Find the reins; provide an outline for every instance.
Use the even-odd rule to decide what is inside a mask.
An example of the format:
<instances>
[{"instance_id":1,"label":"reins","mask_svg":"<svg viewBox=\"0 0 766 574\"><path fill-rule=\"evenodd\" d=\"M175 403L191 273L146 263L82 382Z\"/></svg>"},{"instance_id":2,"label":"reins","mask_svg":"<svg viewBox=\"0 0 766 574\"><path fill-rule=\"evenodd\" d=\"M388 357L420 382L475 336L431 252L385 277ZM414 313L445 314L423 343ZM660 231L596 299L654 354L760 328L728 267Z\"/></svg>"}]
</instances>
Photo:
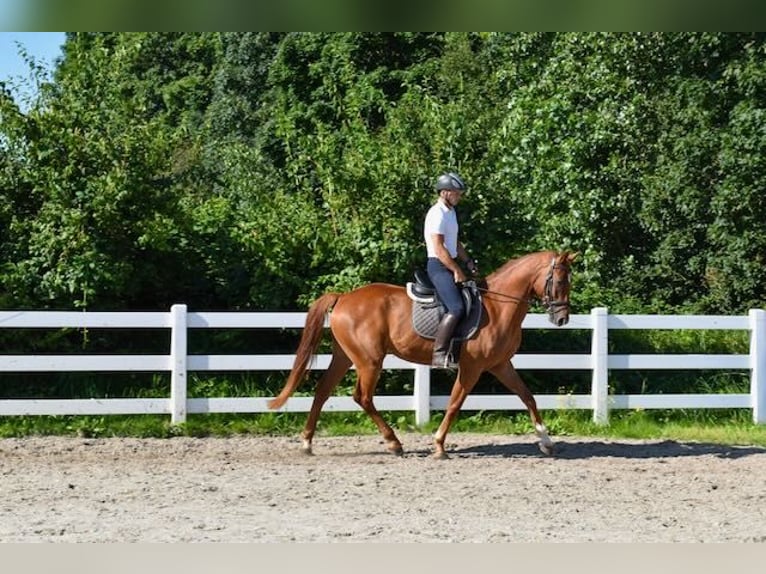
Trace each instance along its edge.
<instances>
[{"instance_id":1,"label":"reins","mask_svg":"<svg viewBox=\"0 0 766 574\"><path fill-rule=\"evenodd\" d=\"M527 299L510 294L494 291L487 288L476 286L477 290L484 293L494 295L505 298L509 302L526 303L531 306L535 301L539 300L542 304L549 312L553 312L556 307L569 307L570 303L566 301L551 300L552 298L551 294L553 279L553 273L555 269L562 268L569 271L568 267L564 265L556 263L555 259L553 259L547 276L545 281L544 294L543 298L531 297Z\"/></svg>"},{"instance_id":2,"label":"reins","mask_svg":"<svg viewBox=\"0 0 766 574\"><path fill-rule=\"evenodd\" d=\"M484 293L498 296L503 297L510 300L506 302L514 302L532 304L535 300L535 298L531 298L527 299L513 295L490 290L486 288L476 286L478 290Z\"/></svg>"}]
</instances>

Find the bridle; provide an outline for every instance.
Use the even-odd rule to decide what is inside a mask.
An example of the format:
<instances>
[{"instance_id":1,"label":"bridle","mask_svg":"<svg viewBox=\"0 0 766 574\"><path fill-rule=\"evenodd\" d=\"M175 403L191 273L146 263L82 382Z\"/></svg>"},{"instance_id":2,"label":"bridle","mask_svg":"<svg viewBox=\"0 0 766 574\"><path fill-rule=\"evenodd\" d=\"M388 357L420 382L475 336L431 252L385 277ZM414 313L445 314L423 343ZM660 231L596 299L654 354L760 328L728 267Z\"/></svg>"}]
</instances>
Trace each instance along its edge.
<instances>
[{"instance_id":1,"label":"bridle","mask_svg":"<svg viewBox=\"0 0 766 574\"><path fill-rule=\"evenodd\" d=\"M569 308L570 304L569 301L557 300L553 300L553 296L552 292L554 281L553 274L556 269L564 269L567 273L567 284L571 283L571 270L569 266L562 264L557 264L555 258L553 258L545 281L544 294L542 301L542 303L550 315L554 315L558 308Z\"/></svg>"},{"instance_id":2,"label":"bridle","mask_svg":"<svg viewBox=\"0 0 766 574\"><path fill-rule=\"evenodd\" d=\"M568 265L557 263L555 258L553 258L546 276L543 295L541 302L549 315L553 316L559 308L570 308L570 301L558 300L553 299L554 270L564 269L567 273L567 282L571 284L571 270ZM525 298L494 291L481 287L476 288L483 293L500 296L512 301L520 303L526 303L530 305L534 303L536 297Z\"/></svg>"}]
</instances>

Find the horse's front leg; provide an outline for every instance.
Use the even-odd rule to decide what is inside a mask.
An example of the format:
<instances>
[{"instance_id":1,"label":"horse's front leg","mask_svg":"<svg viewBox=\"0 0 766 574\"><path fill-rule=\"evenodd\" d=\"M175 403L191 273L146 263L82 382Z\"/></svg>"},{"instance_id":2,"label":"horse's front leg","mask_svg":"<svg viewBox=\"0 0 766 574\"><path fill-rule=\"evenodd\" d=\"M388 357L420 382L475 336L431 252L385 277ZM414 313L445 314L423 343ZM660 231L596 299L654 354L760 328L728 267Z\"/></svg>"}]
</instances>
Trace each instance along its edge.
<instances>
[{"instance_id":1,"label":"horse's front leg","mask_svg":"<svg viewBox=\"0 0 766 574\"><path fill-rule=\"evenodd\" d=\"M466 398L475 385L478 379L478 375L467 377L462 367L461 367L452 389L448 405L445 412L445 415L439 427L434 435L434 457L438 459L445 459L449 458L446 452L444 445L449 428L459 412Z\"/></svg>"},{"instance_id":2,"label":"horse's front leg","mask_svg":"<svg viewBox=\"0 0 766 574\"><path fill-rule=\"evenodd\" d=\"M510 361L505 361L489 371L507 388L512 392L518 395L527 408L533 423L535 427L535 431L540 440L539 447L542 452L550 457L554 452L554 444L549 436L547 428L543 422L537 408L536 402L531 392L513 367Z\"/></svg>"}]
</instances>

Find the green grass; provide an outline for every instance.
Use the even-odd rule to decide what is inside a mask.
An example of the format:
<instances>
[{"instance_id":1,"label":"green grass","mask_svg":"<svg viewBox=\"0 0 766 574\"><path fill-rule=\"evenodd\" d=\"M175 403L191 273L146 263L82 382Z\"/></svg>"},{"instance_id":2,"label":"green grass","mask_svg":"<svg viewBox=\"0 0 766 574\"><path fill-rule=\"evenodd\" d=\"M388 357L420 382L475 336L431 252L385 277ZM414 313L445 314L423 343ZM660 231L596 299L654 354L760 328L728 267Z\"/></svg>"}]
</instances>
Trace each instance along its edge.
<instances>
[{"instance_id":1,"label":"green grass","mask_svg":"<svg viewBox=\"0 0 766 574\"><path fill-rule=\"evenodd\" d=\"M90 437L148 437L169 438L177 436L190 436L194 437L248 435L299 435L307 416L302 413L264 413L250 415L232 414L190 415L183 425L172 425L167 415L103 416L60 416L0 417L0 437L14 437L50 435ZM654 439L721 444L766 446L766 425L752 424L750 411L745 409L705 410L651 410L612 411L609 425L599 426L592 422L590 411L570 410L545 411L541 414L553 437L563 441L568 436L620 439ZM466 412L461 413L449 432L463 432L516 435L533 434L533 427L526 412ZM319 435L334 436L376 434L378 430L363 412L322 413L317 430ZM412 412L384 412L383 417L399 432L434 433L444 415L437 410L423 428L416 428Z\"/></svg>"}]
</instances>

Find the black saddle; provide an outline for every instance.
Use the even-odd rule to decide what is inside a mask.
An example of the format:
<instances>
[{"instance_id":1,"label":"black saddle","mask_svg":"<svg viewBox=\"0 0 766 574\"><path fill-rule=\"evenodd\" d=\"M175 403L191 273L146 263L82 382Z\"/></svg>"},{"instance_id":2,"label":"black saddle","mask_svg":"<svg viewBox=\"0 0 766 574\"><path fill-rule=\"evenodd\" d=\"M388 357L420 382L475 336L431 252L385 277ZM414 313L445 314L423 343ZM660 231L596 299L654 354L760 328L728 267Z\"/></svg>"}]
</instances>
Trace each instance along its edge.
<instances>
[{"instance_id":1,"label":"black saddle","mask_svg":"<svg viewBox=\"0 0 766 574\"><path fill-rule=\"evenodd\" d=\"M436 292L435 288L427 272L422 269L416 269L414 272L414 277L415 281L412 288L413 292L418 295L426 298L435 296Z\"/></svg>"},{"instance_id":2,"label":"black saddle","mask_svg":"<svg viewBox=\"0 0 766 574\"><path fill-rule=\"evenodd\" d=\"M438 298L436 291L430 279L425 271L417 268L414 273L414 282L408 282L406 286L408 296L413 300L412 324L417 334L425 338L433 340L442 317L446 312L446 308ZM465 340L474 337L478 330L481 321L483 309L480 291L474 281L468 281L463 284L461 291L466 312L463 319L456 328L453 337L453 342Z\"/></svg>"}]
</instances>

